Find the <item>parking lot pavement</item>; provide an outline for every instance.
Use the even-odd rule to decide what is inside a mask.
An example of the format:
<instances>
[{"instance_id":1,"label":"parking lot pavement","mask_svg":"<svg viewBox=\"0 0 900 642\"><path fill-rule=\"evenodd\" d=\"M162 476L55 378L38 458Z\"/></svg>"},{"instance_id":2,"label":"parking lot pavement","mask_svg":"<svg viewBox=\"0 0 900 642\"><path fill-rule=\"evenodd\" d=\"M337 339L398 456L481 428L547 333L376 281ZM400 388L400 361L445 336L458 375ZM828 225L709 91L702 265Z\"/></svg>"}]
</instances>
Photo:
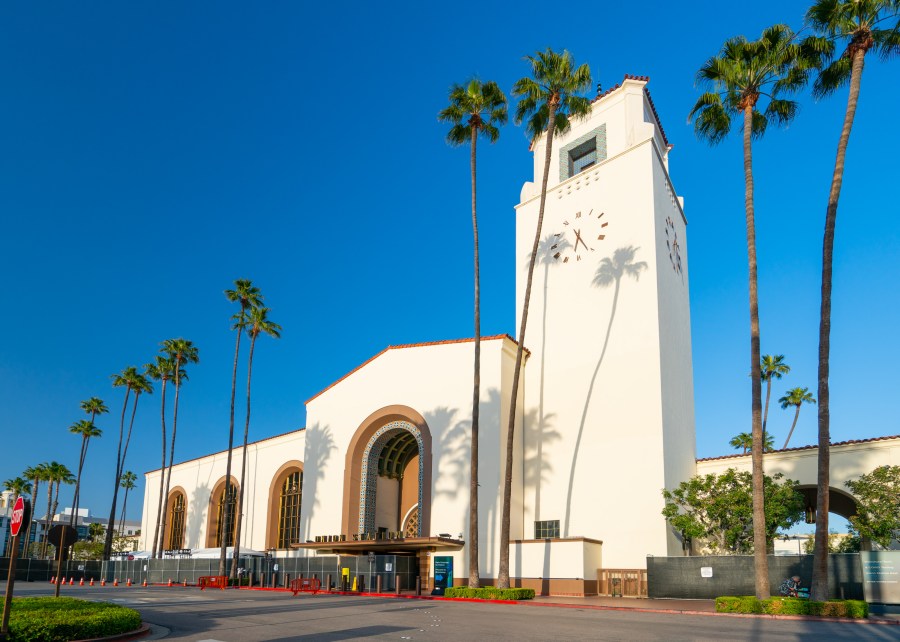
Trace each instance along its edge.
<instances>
[{"instance_id":1,"label":"parking lot pavement","mask_svg":"<svg viewBox=\"0 0 900 642\"><path fill-rule=\"evenodd\" d=\"M168 629L167 639L201 642L240 642L304 640L337 641L367 639L390 640L514 640L518 642L555 639L569 640L796 640L814 637L832 640L898 640L900 628L894 626L652 613L584 609L442 601L421 601L360 596L298 595L282 592L203 590L178 587L87 588L64 587L63 595L116 602L139 610L145 621ZM16 586L17 596L52 594L52 586L21 583Z\"/></svg>"}]
</instances>

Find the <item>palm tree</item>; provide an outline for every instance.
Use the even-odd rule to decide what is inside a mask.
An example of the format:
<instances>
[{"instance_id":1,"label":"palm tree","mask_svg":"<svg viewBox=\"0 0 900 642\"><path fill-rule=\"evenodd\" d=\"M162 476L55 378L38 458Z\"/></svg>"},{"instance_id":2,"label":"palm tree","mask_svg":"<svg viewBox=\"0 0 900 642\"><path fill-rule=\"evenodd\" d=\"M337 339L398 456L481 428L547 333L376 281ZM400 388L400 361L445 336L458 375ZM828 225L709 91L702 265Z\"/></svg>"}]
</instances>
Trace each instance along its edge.
<instances>
[{"instance_id":1,"label":"palm tree","mask_svg":"<svg viewBox=\"0 0 900 642\"><path fill-rule=\"evenodd\" d=\"M121 477L120 485L125 491L120 519L118 532L120 536L123 534L123 524L125 520L128 492L136 487L137 475L131 471L124 471Z\"/></svg>"},{"instance_id":2,"label":"palm tree","mask_svg":"<svg viewBox=\"0 0 900 642\"><path fill-rule=\"evenodd\" d=\"M512 384L506 448L498 584L499 588L509 588L509 551L511 498L514 440L518 390L534 269L539 249L554 135L564 133L570 128L570 118L584 118L591 110L590 100L580 95L591 86L590 70L587 64L576 67L572 56L567 50L560 54L549 49L526 58L532 67L532 77L525 77L514 83L513 94L520 98L515 115L516 124L526 123L526 131L534 144L542 135L546 145L539 208L533 245L529 262Z\"/></svg>"},{"instance_id":3,"label":"palm tree","mask_svg":"<svg viewBox=\"0 0 900 642\"><path fill-rule=\"evenodd\" d=\"M843 177L846 152L856 112L866 54L872 50L885 59L900 51L900 4L895 0L817 0L807 12L806 21L819 36L808 40L829 59L839 41L844 48L842 55L822 69L813 86L813 96L822 97L849 83L848 101L838 145L826 212L823 248L819 342L818 388L818 466L815 543L811 595L812 600L827 600L828 535L830 444L830 404L829 387L831 303L834 236L837 212Z\"/></svg>"},{"instance_id":4,"label":"palm tree","mask_svg":"<svg viewBox=\"0 0 900 642\"><path fill-rule=\"evenodd\" d=\"M181 338L165 340L162 344L162 349L173 363L173 383L175 387L175 398L173 406L173 416L171 442L168 460L168 470L166 474L166 481L164 494L160 498L160 502L165 502L169 495L177 431L177 425L180 389L183 382L189 380L182 366L191 363L199 363L199 352L192 341ZM160 543L158 549L161 553L164 547L162 539L165 535L167 514L164 509L160 530Z\"/></svg>"},{"instance_id":5,"label":"palm tree","mask_svg":"<svg viewBox=\"0 0 900 642\"><path fill-rule=\"evenodd\" d=\"M47 508L41 553L41 557L46 557L47 553L48 543L47 535L52 523L53 509L53 487L57 477L59 476L61 469L65 467L56 461L43 464L42 476L42 480L47 482Z\"/></svg>"},{"instance_id":6,"label":"palm tree","mask_svg":"<svg viewBox=\"0 0 900 642\"><path fill-rule=\"evenodd\" d=\"M729 445L736 449L742 449L742 454L746 455L752 448L752 434L747 432L741 432L729 441ZM774 438L766 431L763 443L763 452L770 452L774 450Z\"/></svg>"},{"instance_id":7,"label":"palm tree","mask_svg":"<svg viewBox=\"0 0 900 642\"><path fill-rule=\"evenodd\" d=\"M796 409L795 414L789 433L782 449L786 449L795 427L799 416L801 405L804 403L816 403L816 400L806 387L798 387L789 390L778 400L781 405L782 409L786 409L794 405Z\"/></svg>"},{"instance_id":8,"label":"palm tree","mask_svg":"<svg viewBox=\"0 0 900 642\"><path fill-rule=\"evenodd\" d=\"M36 512L37 508L37 500L40 481L46 481L46 473L48 464L45 462L25 469L23 476L32 480L33 484L32 489L32 510ZM29 536L28 541L37 541L37 519L33 519L32 524L30 528L34 530L34 537Z\"/></svg>"},{"instance_id":9,"label":"palm tree","mask_svg":"<svg viewBox=\"0 0 900 642\"><path fill-rule=\"evenodd\" d=\"M476 588L480 587L478 533L478 477L481 333L480 328L480 268L476 197L476 147L479 134L493 144L499 137L498 125L507 123L507 98L496 83L491 81L483 83L473 78L466 86L454 85L449 92L450 105L438 114L439 121L453 123L446 139L449 145L457 146L470 142L471 196L474 247L474 372L470 462L469 551L469 587Z\"/></svg>"},{"instance_id":10,"label":"palm tree","mask_svg":"<svg viewBox=\"0 0 900 642\"><path fill-rule=\"evenodd\" d=\"M754 541L765 542L765 522L762 461L763 443L756 243L752 161L752 139L761 137L770 122L784 126L793 119L798 109L797 103L780 96L800 89L805 84L809 69L791 30L785 25L775 25L764 30L759 40L747 41L742 35L726 41L719 55L711 57L697 73L697 81L710 89L700 97L690 113L697 136L713 144L719 144L730 133L733 119L742 118L745 189L745 204L749 275L751 400L752 422L752 480ZM768 563L765 546L755 546L754 550L756 596L760 599L769 598ZM765 111L760 110L762 100L768 98Z\"/></svg>"},{"instance_id":11,"label":"palm tree","mask_svg":"<svg viewBox=\"0 0 900 642\"><path fill-rule=\"evenodd\" d=\"M116 512L118 492L133 428L137 408L140 395L144 393L152 394L153 388L151 382L133 366L129 366L120 373L112 376L114 387L125 387L126 391L120 426L119 442L117 452L117 461L115 473L115 483L105 542L103 557L108 560L112 552L113 534ZM134 394L130 420L127 434L124 433L124 423L128 400L130 393Z\"/></svg>"},{"instance_id":12,"label":"palm tree","mask_svg":"<svg viewBox=\"0 0 900 642\"><path fill-rule=\"evenodd\" d=\"M760 365L760 373L761 381L766 381L766 396L762 421L763 431L765 432L767 424L767 417L771 393L771 389L772 379L781 379L783 375L790 373L790 366L784 362L784 355L764 355L761 360Z\"/></svg>"},{"instance_id":13,"label":"palm tree","mask_svg":"<svg viewBox=\"0 0 900 642\"><path fill-rule=\"evenodd\" d=\"M100 437L103 433L90 420L79 420L69 428L69 432L81 436L81 446L75 486L72 514L70 520L70 525L74 526L77 519L77 512L80 493L80 483L89 442L92 437Z\"/></svg>"},{"instance_id":14,"label":"palm tree","mask_svg":"<svg viewBox=\"0 0 900 642\"><path fill-rule=\"evenodd\" d=\"M70 470L65 465L59 464L57 468L50 471L53 476L52 482L55 483L54 499L51 514L55 516L56 512L58 509L58 500L60 489L62 484L71 485L75 483L76 479Z\"/></svg>"},{"instance_id":15,"label":"palm tree","mask_svg":"<svg viewBox=\"0 0 900 642\"><path fill-rule=\"evenodd\" d=\"M32 489L32 485L30 481L22 477L16 477L3 481L4 489L13 493L13 501L17 500L19 496L27 493L31 493Z\"/></svg>"},{"instance_id":16,"label":"palm tree","mask_svg":"<svg viewBox=\"0 0 900 642\"><path fill-rule=\"evenodd\" d=\"M145 372L151 379L162 382L161 395L161 433L162 437L159 497L158 509L152 547L151 558L157 558L157 554L161 557L162 550L159 546L159 531L166 498L163 497L165 479L166 459L166 451L167 445L165 415L167 382L174 377L174 363L172 359L162 355L157 355L154 362L145 365Z\"/></svg>"},{"instance_id":17,"label":"palm tree","mask_svg":"<svg viewBox=\"0 0 900 642\"><path fill-rule=\"evenodd\" d=\"M230 410L228 446L226 462L226 480L231 480L233 449L234 423L234 410L236 390L236 380L241 337L245 327L248 309L262 305L263 298L258 288L252 285L252 281L245 279L238 279L234 281L235 289L229 289L224 291L226 298L231 302L238 302L241 310L232 317L233 322L232 329L237 331L233 366ZM225 575L226 553L228 537L223 535L221 545L219 571L220 576ZM226 502L224 509L223 519L225 524L233 524L234 516L230 514L232 503Z\"/></svg>"},{"instance_id":18,"label":"palm tree","mask_svg":"<svg viewBox=\"0 0 900 642\"><path fill-rule=\"evenodd\" d=\"M96 417L100 414L105 414L109 412L107 407L102 399L95 397L89 399L81 402L80 406L83 411L90 415L90 423L95 424ZM73 502L73 515L76 515L80 502L80 471L82 470L87 450L87 441L82 441L83 446L81 456L79 460L79 480L76 484L75 495Z\"/></svg>"},{"instance_id":19,"label":"palm tree","mask_svg":"<svg viewBox=\"0 0 900 642\"><path fill-rule=\"evenodd\" d=\"M246 322L246 331L250 340L250 345L248 358L246 416L243 444L240 487L236 509L237 513L235 525L234 548L230 573L232 577L236 576L239 557L241 527L246 470L248 437L250 421L252 368L255 343L261 332L275 338L280 338L281 326L267 318L269 309L264 307L252 307L249 312Z\"/></svg>"}]
</instances>

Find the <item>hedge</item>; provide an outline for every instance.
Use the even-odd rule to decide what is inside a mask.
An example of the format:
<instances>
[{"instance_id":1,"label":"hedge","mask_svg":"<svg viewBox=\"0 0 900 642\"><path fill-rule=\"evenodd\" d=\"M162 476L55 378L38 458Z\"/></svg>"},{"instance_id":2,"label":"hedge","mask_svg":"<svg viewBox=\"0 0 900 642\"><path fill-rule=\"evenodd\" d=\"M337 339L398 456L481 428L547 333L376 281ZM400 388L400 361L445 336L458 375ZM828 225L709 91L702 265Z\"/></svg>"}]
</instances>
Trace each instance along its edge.
<instances>
[{"instance_id":1,"label":"hedge","mask_svg":"<svg viewBox=\"0 0 900 642\"><path fill-rule=\"evenodd\" d=\"M102 602L93 602L71 598L31 597L13 599L10 614L8 640L15 642L61 642L110 636L136 630L141 626L141 616L137 611L118 605Z\"/></svg>"},{"instance_id":2,"label":"hedge","mask_svg":"<svg viewBox=\"0 0 900 642\"><path fill-rule=\"evenodd\" d=\"M722 613L741 613L783 615L811 615L829 617L864 619L868 617L868 603L858 600L834 600L823 602L811 601L806 599L787 597L772 597L765 600L759 600L754 596L725 596L716 598L716 611Z\"/></svg>"},{"instance_id":3,"label":"hedge","mask_svg":"<svg viewBox=\"0 0 900 642\"><path fill-rule=\"evenodd\" d=\"M532 599L536 596L534 589L518 588L501 589L494 587L471 588L465 587L454 587L445 589L444 596L448 597L484 599L503 600L517 600Z\"/></svg>"}]
</instances>

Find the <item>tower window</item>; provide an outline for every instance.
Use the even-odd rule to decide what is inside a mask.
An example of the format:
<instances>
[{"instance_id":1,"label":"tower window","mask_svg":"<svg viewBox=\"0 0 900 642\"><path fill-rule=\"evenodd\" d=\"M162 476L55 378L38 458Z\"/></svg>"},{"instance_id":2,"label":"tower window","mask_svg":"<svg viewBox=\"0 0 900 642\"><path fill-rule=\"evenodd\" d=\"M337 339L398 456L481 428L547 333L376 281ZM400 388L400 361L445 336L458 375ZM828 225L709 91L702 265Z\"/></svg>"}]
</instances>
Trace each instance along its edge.
<instances>
[{"instance_id":1,"label":"tower window","mask_svg":"<svg viewBox=\"0 0 900 642\"><path fill-rule=\"evenodd\" d=\"M574 176L584 170L594 165L597 161L596 139L592 139L573 149L569 153L570 175Z\"/></svg>"},{"instance_id":2,"label":"tower window","mask_svg":"<svg viewBox=\"0 0 900 642\"><path fill-rule=\"evenodd\" d=\"M535 539L539 539L560 538L560 520L547 520L545 521L535 521Z\"/></svg>"},{"instance_id":3,"label":"tower window","mask_svg":"<svg viewBox=\"0 0 900 642\"><path fill-rule=\"evenodd\" d=\"M606 126L605 122L592 131L562 146L559 153L560 181L565 180L605 160L607 155Z\"/></svg>"}]
</instances>

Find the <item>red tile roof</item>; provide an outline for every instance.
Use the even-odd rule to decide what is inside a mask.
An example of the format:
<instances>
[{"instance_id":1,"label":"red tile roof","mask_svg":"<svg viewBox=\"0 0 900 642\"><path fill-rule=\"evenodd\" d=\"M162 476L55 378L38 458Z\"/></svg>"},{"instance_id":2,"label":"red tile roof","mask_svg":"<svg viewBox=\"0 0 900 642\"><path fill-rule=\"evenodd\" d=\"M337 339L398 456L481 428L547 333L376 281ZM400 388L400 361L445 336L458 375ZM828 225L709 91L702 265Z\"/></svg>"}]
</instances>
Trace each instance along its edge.
<instances>
[{"instance_id":1,"label":"red tile roof","mask_svg":"<svg viewBox=\"0 0 900 642\"><path fill-rule=\"evenodd\" d=\"M305 404L309 403L373 361L390 350L421 347L425 347L441 345L474 342L474 338L459 339L417 343L396 345L389 346L379 352L307 400ZM517 345L517 343L514 338L507 334L499 334L481 337L482 341L486 341L504 339L508 339ZM525 353L530 355L530 351L525 347Z\"/></svg>"},{"instance_id":2,"label":"red tile roof","mask_svg":"<svg viewBox=\"0 0 900 642\"><path fill-rule=\"evenodd\" d=\"M867 443L895 439L900 439L900 435L886 436L837 442L831 444L832 447ZM729 459L743 457L750 457L750 453L745 454L736 454L698 459L695 461L700 462ZM818 445L807 445L790 448L771 451L769 453L778 453L789 452L813 449L817 449Z\"/></svg>"}]
</instances>

